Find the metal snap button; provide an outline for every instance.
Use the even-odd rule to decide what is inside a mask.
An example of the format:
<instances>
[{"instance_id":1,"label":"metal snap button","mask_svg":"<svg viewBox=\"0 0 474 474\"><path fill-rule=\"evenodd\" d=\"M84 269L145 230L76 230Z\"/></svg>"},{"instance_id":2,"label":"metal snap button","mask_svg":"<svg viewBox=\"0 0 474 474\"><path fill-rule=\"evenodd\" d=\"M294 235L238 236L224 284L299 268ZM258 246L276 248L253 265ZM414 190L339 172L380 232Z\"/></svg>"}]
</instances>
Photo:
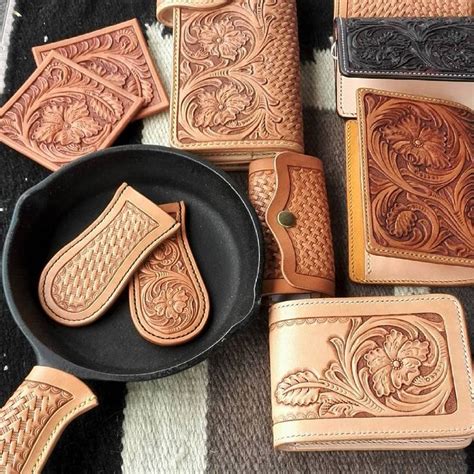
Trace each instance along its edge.
<instances>
[{"instance_id":1,"label":"metal snap button","mask_svg":"<svg viewBox=\"0 0 474 474\"><path fill-rule=\"evenodd\" d=\"M283 210L285 211L282 211L278 214L277 219L278 223L283 227L288 228L294 227L296 224L296 216L291 212L287 210Z\"/></svg>"}]
</instances>

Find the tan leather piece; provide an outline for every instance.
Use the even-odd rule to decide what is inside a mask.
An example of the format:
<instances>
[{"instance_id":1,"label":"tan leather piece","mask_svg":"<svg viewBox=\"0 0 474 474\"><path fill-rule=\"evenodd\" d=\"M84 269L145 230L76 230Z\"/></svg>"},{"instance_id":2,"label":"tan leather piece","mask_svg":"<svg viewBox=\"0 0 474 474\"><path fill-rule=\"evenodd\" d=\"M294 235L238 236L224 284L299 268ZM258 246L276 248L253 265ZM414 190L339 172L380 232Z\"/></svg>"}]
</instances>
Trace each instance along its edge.
<instances>
[{"instance_id":1,"label":"tan leather piece","mask_svg":"<svg viewBox=\"0 0 474 474\"><path fill-rule=\"evenodd\" d=\"M336 87L337 111L340 116L348 118L355 118L357 115L357 90L361 88L368 88L415 95L418 94L425 96L456 102L474 109L474 85L470 82L457 82L454 86L452 81L443 81L396 79L392 79L348 77L340 74L338 65L336 61Z\"/></svg>"},{"instance_id":2,"label":"tan leather piece","mask_svg":"<svg viewBox=\"0 0 474 474\"><path fill-rule=\"evenodd\" d=\"M181 8L205 10L221 7L230 2L232 0L157 0L156 17L160 22L169 27L173 27L173 16L175 8Z\"/></svg>"},{"instance_id":3,"label":"tan leather piece","mask_svg":"<svg viewBox=\"0 0 474 474\"><path fill-rule=\"evenodd\" d=\"M426 166L423 172L426 179L420 179L419 167L410 164L405 171L402 154L384 155L387 146L377 147L378 163L399 163L399 172L405 179L394 178L395 167L386 169L383 173L372 163L368 169L360 138L356 121L349 121L346 128L349 243L349 273L352 280L363 283L411 284L444 286L449 285L468 285L474 283L474 273L472 255L474 244L473 231L469 226L467 217L462 217L467 208L459 211L452 207L471 202L473 193L472 186L462 184L468 182L473 171L472 158L469 154L468 140L464 136L464 145L461 131L446 136L447 150L460 150L460 154L450 158L452 166L442 172ZM372 226L373 219L386 224L386 230L377 229L378 235L388 232L392 240L383 238L386 248L375 241ZM398 105L399 109L416 111L416 102L403 102ZM436 195L417 196L419 189L431 189L436 189ZM456 130L452 126L460 127L463 118L449 120L450 131ZM434 132L429 127L420 134L427 140L436 140L435 135L427 136L428 131ZM465 118L469 117L469 112L462 109L448 108L452 113L457 110ZM382 118L386 135L394 127ZM376 179L369 196L368 185L369 175ZM379 143L375 130L370 141L372 147ZM438 118L434 119L437 126L437 132L444 133ZM455 200L449 199L451 188L456 189ZM429 177L441 174L442 178L432 182ZM432 106L448 106L434 100ZM409 239L425 237L415 244ZM446 223L446 215L457 222ZM409 188L409 201L403 197ZM386 191L375 192L379 185ZM419 223L423 224L422 231L417 231ZM398 161L393 162L388 156L396 157ZM383 143L397 147L388 140ZM425 121L429 115L425 110L424 115ZM388 105L383 114L391 110ZM405 119L410 119L410 115L404 114ZM400 97L393 94L394 101ZM386 208L386 199L391 204ZM414 100L403 96L403 100ZM391 120L396 116L391 112ZM403 204L409 212L404 212ZM424 236L423 232L432 232ZM443 240L436 236L443 236Z\"/></svg>"},{"instance_id":4,"label":"tan leather piece","mask_svg":"<svg viewBox=\"0 0 474 474\"><path fill-rule=\"evenodd\" d=\"M378 0L335 0L334 5L334 17L430 17L453 16L468 16L472 14L472 0L413 0L409 1L389 0L382 1Z\"/></svg>"},{"instance_id":5,"label":"tan leather piece","mask_svg":"<svg viewBox=\"0 0 474 474\"><path fill-rule=\"evenodd\" d=\"M101 214L77 237L63 248L48 262L41 275L39 285L39 296L42 307L51 318L65 326L80 326L89 324L104 314L117 298L132 276L153 249L160 243L175 233L181 225L152 202L124 183L118 189L112 200Z\"/></svg>"},{"instance_id":6,"label":"tan leather piece","mask_svg":"<svg viewBox=\"0 0 474 474\"><path fill-rule=\"evenodd\" d=\"M130 93L143 98L143 106L135 118L140 119L157 113L168 108L169 101L156 67L148 49L147 43L137 19L136 18L85 34L64 40L31 48L38 67L51 51L55 51Z\"/></svg>"},{"instance_id":7,"label":"tan leather piece","mask_svg":"<svg viewBox=\"0 0 474 474\"><path fill-rule=\"evenodd\" d=\"M143 264L135 273L129 285L129 298L131 315L136 328L142 337L152 343L165 346L182 344L196 337L203 329L208 319L210 307L209 297L203 280L191 250L186 233L185 218L185 206L183 202L160 205L160 208L181 224L178 232L162 243L151 253Z\"/></svg>"},{"instance_id":8,"label":"tan leather piece","mask_svg":"<svg viewBox=\"0 0 474 474\"><path fill-rule=\"evenodd\" d=\"M265 260L263 294L320 293L333 296L335 290L334 285L335 279L332 240L326 189L322 162L316 158L291 152L285 152L277 155L276 159L265 159L252 162L249 168L249 196L262 225L264 236L266 256ZM296 221L289 227L283 227L279 222L281 212L289 212Z\"/></svg>"},{"instance_id":9,"label":"tan leather piece","mask_svg":"<svg viewBox=\"0 0 474 474\"><path fill-rule=\"evenodd\" d=\"M21 87L0 110L0 141L53 171L70 162L87 154L110 146L125 127L133 118L142 105L142 99L119 88L99 76L54 52L52 52Z\"/></svg>"},{"instance_id":10,"label":"tan leather piece","mask_svg":"<svg viewBox=\"0 0 474 474\"><path fill-rule=\"evenodd\" d=\"M62 433L73 419L93 408L98 404L96 397L86 385L74 376L58 370L46 367L35 366L25 380L0 410L0 471L8 473L40 473L45 463Z\"/></svg>"},{"instance_id":11,"label":"tan leather piece","mask_svg":"<svg viewBox=\"0 0 474 474\"><path fill-rule=\"evenodd\" d=\"M463 309L453 296L432 294L404 297L379 297L328 299L310 299L274 304L270 310L270 334L271 393L274 445L276 449L297 451L320 450L444 449L463 448L471 442L474 432L473 400L474 395L468 336Z\"/></svg>"},{"instance_id":12,"label":"tan leather piece","mask_svg":"<svg viewBox=\"0 0 474 474\"><path fill-rule=\"evenodd\" d=\"M170 141L172 146L202 154L209 160L226 167L243 167L263 153L270 153L289 150L303 152L303 135L300 81L299 51L295 0L276 2L253 0L235 0L219 8L201 10L194 8L174 8L174 71L171 106Z\"/></svg>"}]
</instances>

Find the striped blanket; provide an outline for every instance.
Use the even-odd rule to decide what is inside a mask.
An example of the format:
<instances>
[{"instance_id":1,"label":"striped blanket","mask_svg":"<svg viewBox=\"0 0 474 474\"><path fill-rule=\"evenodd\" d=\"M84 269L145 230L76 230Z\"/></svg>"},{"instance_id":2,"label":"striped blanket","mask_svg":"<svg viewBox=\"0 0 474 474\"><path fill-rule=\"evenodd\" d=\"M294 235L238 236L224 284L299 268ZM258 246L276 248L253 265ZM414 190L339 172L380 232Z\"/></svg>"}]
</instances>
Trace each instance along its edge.
<instances>
[{"instance_id":1,"label":"striped blanket","mask_svg":"<svg viewBox=\"0 0 474 474\"><path fill-rule=\"evenodd\" d=\"M413 452L277 453L272 448L266 313L262 312L246 329L234 337L207 361L185 372L165 379L142 383L90 383L101 403L99 407L72 423L57 446L44 471L53 473L106 473L299 472L464 472L474 465L474 449L457 451ZM330 52L330 38L332 30L332 2L328 0L300 0L298 4L306 151L323 159L326 169L337 264L337 292L339 296L406 294L434 291L430 288L378 287L351 284L347 274L347 247L343 121L335 113L333 63ZM69 37L135 17L139 18L168 91L172 72L172 34L157 23L154 17L154 0L11 0L0 0L0 25L4 25L0 53L0 88L2 104L13 94L34 69L32 46ZM33 352L12 320L4 299L0 293L0 406L4 402L34 364ZM14 206L21 193L48 175L48 171L5 146L0 145L0 237L3 242ZM132 124L119 138L118 143L168 144L168 116L164 113ZM472 317L474 294L473 289L442 289L459 297ZM245 176L241 174L235 177L244 185Z\"/></svg>"}]
</instances>

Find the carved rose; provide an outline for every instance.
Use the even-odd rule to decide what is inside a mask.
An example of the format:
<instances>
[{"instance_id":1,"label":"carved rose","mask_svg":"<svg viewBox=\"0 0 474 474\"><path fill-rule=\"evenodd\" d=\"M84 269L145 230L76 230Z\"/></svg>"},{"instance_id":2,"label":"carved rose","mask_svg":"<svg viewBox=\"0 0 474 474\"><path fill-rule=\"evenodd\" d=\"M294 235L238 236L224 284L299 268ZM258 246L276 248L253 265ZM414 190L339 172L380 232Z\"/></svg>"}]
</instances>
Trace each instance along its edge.
<instances>
[{"instance_id":1,"label":"carved rose","mask_svg":"<svg viewBox=\"0 0 474 474\"><path fill-rule=\"evenodd\" d=\"M408 161L418 166L422 165L427 167L431 167L437 169L443 169L448 167L450 163L445 148L446 136L442 133L440 129L427 125L423 125L419 117L409 114L397 122L383 128L382 132L385 139L393 150Z\"/></svg>"},{"instance_id":2,"label":"carved rose","mask_svg":"<svg viewBox=\"0 0 474 474\"><path fill-rule=\"evenodd\" d=\"M73 144L80 144L83 139L91 137L97 134L101 129L101 125L88 115L90 115L87 104L83 101L79 101L71 104L57 104L46 106L43 111L39 126L34 131L32 138L37 141L47 143L54 143L66 146Z\"/></svg>"},{"instance_id":3,"label":"carved rose","mask_svg":"<svg viewBox=\"0 0 474 474\"><path fill-rule=\"evenodd\" d=\"M418 219L415 212L397 203L393 207L387 214L386 223L386 227L390 235L394 236L398 238L406 237L412 233Z\"/></svg>"},{"instance_id":4,"label":"carved rose","mask_svg":"<svg viewBox=\"0 0 474 474\"><path fill-rule=\"evenodd\" d=\"M195 126L200 127L207 127L225 125L229 122L235 120L238 114L245 110L251 104L251 98L245 93L239 91L235 85L227 84L213 91L204 91L198 94L197 99L198 106L194 115Z\"/></svg>"},{"instance_id":5,"label":"carved rose","mask_svg":"<svg viewBox=\"0 0 474 474\"><path fill-rule=\"evenodd\" d=\"M246 44L250 37L248 32L237 29L229 18L225 18L211 24L200 27L198 33L198 42L205 52L211 55L233 60L235 59L240 48Z\"/></svg>"},{"instance_id":6,"label":"carved rose","mask_svg":"<svg viewBox=\"0 0 474 474\"><path fill-rule=\"evenodd\" d=\"M183 289L175 288L169 288L164 290L155 298L153 300L155 307L157 317L164 317L167 319L176 319L184 312L187 307L189 297Z\"/></svg>"},{"instance_id":7,"label":"carved rose","mask_svg":"<svg viewBox=\"0 0 474 474\"><path fill-rule=\"evenodd\" d=\"M428 341L421 341L417 339L411 340L401 332L392 329L386 336L382 347L378 347L368 352L364 357L366 359L369 370L372 376L373 388L378 397L388 396L405 386L409 386L420 373L419 368L426 359L430 349Z\"/></svg>"}]
</instances>

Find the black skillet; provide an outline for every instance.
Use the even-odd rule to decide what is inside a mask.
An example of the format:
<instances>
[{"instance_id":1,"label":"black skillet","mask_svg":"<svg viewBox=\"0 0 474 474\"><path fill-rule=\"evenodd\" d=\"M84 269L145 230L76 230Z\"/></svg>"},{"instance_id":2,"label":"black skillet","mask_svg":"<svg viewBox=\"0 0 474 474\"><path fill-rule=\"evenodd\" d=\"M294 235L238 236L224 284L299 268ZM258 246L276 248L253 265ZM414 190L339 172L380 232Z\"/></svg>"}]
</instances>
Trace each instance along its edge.
<instances>
[{"instance_id":1,"label":"black skillet","mask_svg":"<svg viewBox=\"0 0 474 474\"><path fill-rule=\"evenodd\" d=\"M158 146L121 146L97 152L59 170L26 192L18 201L4 247L3 266L4 289L9 307L16 322L34 349L39 365L58 369L81 378L116 381L140 381L166 376L188 368L206 358L215 347L246 322L259 307L262 265L262 238L257 218L249 202L234 186L227 174L188 154ZM66 327L53 322L42 310L36 293L41 270L55 253L88 226L105 207L120 184L125 181L156 203L184 201L187 207L187 227L190 243L210 295L211 311L207 327L196 339L181 346L162 347L151 344L140 337L131 322L126 291L109 312L92 325L79 328Z\"/></svg>"}]
</instances>

